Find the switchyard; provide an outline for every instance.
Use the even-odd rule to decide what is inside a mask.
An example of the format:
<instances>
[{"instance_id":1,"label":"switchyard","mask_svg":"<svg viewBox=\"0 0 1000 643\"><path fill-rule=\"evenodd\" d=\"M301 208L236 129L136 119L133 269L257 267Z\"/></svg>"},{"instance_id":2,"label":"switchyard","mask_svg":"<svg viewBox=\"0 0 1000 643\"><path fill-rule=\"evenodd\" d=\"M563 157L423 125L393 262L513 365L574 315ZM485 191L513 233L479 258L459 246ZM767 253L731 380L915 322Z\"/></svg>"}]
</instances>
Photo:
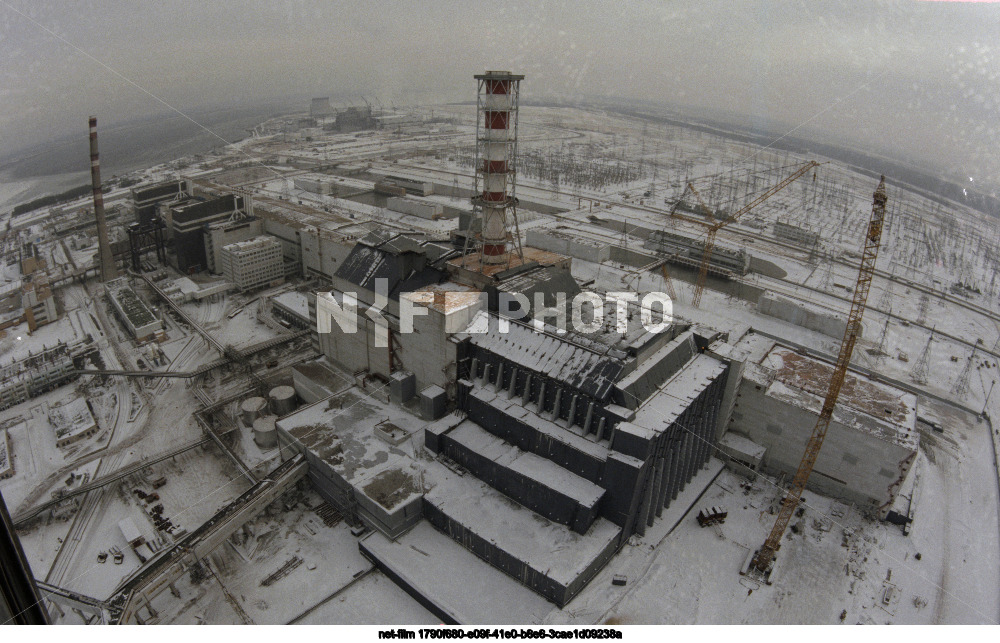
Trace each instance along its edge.
<instances>
[{"instance_id":1,"label":"switchyard","mask_svg":"<svg viewBox=\"0 0 1000 643\"><path fill-rule=\"evenodd\" d=\"M533 79L510 71L486 71L464 81L469 100L435 107L336 106L324 97L262 122L240 143L132 173L111 187L101 181L95 118L89 121L92 187L89 196L4 218L0 336L0 489L46 618L58 623L780 623L995 622L1000 614L997 430L992 427L1000 341L998 220L894 178L803 152L783 151L690 123L671 111L601 102L558 107L524 101Z\"/></svg>"}]
</instances>

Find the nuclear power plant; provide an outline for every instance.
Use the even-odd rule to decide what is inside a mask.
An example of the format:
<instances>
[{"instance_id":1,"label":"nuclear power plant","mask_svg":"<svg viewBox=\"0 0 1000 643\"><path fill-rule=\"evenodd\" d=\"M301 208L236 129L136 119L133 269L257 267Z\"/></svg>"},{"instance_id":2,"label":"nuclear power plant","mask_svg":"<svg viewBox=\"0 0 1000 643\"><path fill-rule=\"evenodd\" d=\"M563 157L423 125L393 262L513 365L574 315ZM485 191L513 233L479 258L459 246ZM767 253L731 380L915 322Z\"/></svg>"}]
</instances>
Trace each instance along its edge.
<instances>
[{"instance_id":1,"label":"nuclear power plant","mask_svg":"<svg viewBox=\"0 0 1000 643\"><path fill-rule=\"evenodd\" d=\"M656 109L608 100L556 106L522 73L487 71L456 82L467 99L445 105L401 107L363 96L364 108L320 98L255 125L239 143L101 180L95 116L89 119L92 195L7 213L0 346L0 555L7 570L0 619L77 624L264 623L532 624L613 627L627 623L976 622L999 607L996 436L990 420L1000 337L995 219L879 172L772 144Z\"/></svg>"}]
</instances>

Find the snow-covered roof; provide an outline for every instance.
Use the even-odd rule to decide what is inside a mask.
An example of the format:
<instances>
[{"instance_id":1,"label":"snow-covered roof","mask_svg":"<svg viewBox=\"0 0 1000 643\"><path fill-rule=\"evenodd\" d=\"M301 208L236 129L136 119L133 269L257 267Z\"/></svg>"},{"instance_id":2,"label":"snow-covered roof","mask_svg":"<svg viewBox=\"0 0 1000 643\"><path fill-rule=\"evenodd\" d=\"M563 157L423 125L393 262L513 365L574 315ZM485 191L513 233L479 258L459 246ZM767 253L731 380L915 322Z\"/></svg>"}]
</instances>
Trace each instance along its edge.
<instances>
[{"instance_id":1,"label":"snow-covered roof","mask_svg":"<svg viewBox=\"0 0 1000 643\"><path fill-rule=\"evenodd\" d=\"M598 399L606 399L623 368L622 360L577 345L548 333L541 332L524 324L512 322L508 332L501 332L497 324L488 322L489 330L484 333L469 333L471 343L494 354L499 355L522 367L564 383ZM486 314L480 312L469 327L482 328L482 316Z\"/></svg>"},{"instance_id":2,"label":"snow-covered roof","mask_svg":"<svg viewBox=\"0 0 1000 643\"><path fill-rule=\"evenodd\" d=\"M620 533L620 528L603 518L598 518L586 533L581 535L560 524L552 522L512 502L508 497L472 476L459 476L435 461L428 463L425 474L425 483L433 486L426 495L426 499L445 508L446 513L486 542L503 543L504 550L534 569L541 571L558 582L569 583L576 579Z\"/></svg>"},{"instance_id":3,"label":"snow-covered roof","mask_svg":"<svg viewBox=\"0 0 1000 643\"><path fill-rule=\"evenodd\" d=\"M704 354L698 354L654 393L646 403L638 409L632 423L656 431L662 431L668 427L687 410L697 397L723 373L726 367L724 363Z\"/></svg>"},{"instance_id":4,"label":"snow-covered roof","mask_svg":"<svg viewBox=\"0 0 1000 643\"><path fill-rule=\"evenodd\" d=\"M130 544L137 540L142 538L141 533L131 518L126 518L119 521L118 525L126 541Z\"/></svg>"},{"instance_id":5,"label":"snow-covered roof","mask_svg":"<svg viewBox=\"0 0 1000 643\"><path fill-rule=\"evenodd\" d=\"M69 438L86 431L94 427L95 421L87 403L83 397L77 397L71 401L61 406L50 409L49 414L50 421L54 427L57 440L63 440Z\"/></svg>"},{"instance_id":6,"label":"snow-covered roof","mask_svg":"<svg viewBox=\"0 0 1000 643\"><path fill-rule=\"evenodd\" d=\"M417 472L411 456L402 448L387 443L374 434L378 424L388 421L410 434L424 424L404 411L380 400L358 387L353 387L330 397L305 407L279 420L275 425L329 466L350 485L388 510L405 503L420 495Z\"/></svg>"},{"instance_id":7,"label":"snow-covered roof","mask_svg":"<svg viewBox=\"0 0 1000 643\"><path fill-rule=\"evenodd\" d=\"M846 375L837 403L835 419L844 424L867 432L878 438L915 448L917 443L916 417L917 413L917 400L915 395L849 370ZM799 353L777 344L760 364L774 374L774 380L767 389L767 395L819 413L833 373L833 365Z\"/></svg>"},{"instance_id":8,"label":"snow-covered roof","mask_svg":"<svg viewBox=\"0 0 1000 643\"><path fill-rule=\"evenodd\" d=\"M309 320L308 298L306 294L298 291L289 291L278 295L272 298L273 302L278 304L306 320Z\"/></svg>"},{"instance_id":9,"label":"snow-covered roof","mask_svg":"<svg viewBox=\"0 0 1000 643\"><path fill-rule=\"evenodd\" d=\"M579 476L548 459L520 449L493 435L470 420L465 420L448 434L450 438L481 457L489 459L503 467L544 485L583 506L594 507L605 492L603 488Z\"/></svg>"}]
</instances>

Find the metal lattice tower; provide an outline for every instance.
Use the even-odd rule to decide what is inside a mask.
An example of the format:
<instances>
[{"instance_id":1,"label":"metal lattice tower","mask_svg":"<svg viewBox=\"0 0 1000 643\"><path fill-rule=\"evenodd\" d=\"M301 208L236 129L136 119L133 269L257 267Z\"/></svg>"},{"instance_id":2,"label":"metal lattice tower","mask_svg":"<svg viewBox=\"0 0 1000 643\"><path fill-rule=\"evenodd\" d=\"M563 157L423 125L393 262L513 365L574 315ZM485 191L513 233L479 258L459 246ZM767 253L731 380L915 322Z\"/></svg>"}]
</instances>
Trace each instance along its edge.
<instances>
[{"instance_id":1,"label":"metal lattice tower","mask_svg":"<svg viewBox=\"0 0 1000 643\"><path fill-rule=\"evenodd\" d=\"M913 381L922 385L926 385L928 380L928 369L931 344L934 338L934 330L932 329L931 334L923 351L915 364L911 374Z\"/></svg>"},{"instance_id":2,"label":"metal lattice tower","mask_svg":"<svg viewBox=\"0 0 1000 643\"><path fill-rule=\"evenodd\" d=\"M925 324L930 304L930 299L928 294L925 292L921 294L919 305L917 324Z\"/></svg>"},{"instance_id":3,"label":"metal lattice tower","mask_svg":"<svg viewBox=\"0 0 1000 643\"><path fill-rule=\"evenodd\" d=\"M767 200L813 168L818 167L821 163L810 161L790 175L768 189L725 219L721 221L716 221L713 216L709 221L701 258L698 277L693 292L691 304L694 308L699 308L709 269L709 265L717 234L720 229L737 221L740 217ZM702 221L694 220L698 225L706 225ZM700 199L700 195L695 191L696 196Z\"/></svg>"},{"instance_id":4,"label":"metal lattice tower","mask_svg":"<svg viewBox=\"0 0 1000 643\"><path fill-rule=\"evenodd\" d=\"M824 291L828 291L832 288L833 282L833 265L834 257L832 253L824 253L825 267L820 286L820 289Z\"/></svg>"},{"instance_id":5,"label":"metal lattice tower","mask_svg":"<svg viewBox=\"0 0 1000 643\"><path fill-rule=\"evenodd\" d=\"M887 336L892 310L890 305L885 321L876 350L876 355L878 359L888 354L885 350L887 340Z\"/></svg>"},{"instance_id":6,"label":"metal lattice tower","mask_svg":"<svg viewBox=\"0 0 1000 643\"><path fill-rule=\"evenodd\" d=\"M473 220L481 220L481 230L474 239L480 262L480 268L490 265L510 264L511 257L507 241L512 238L518 255L523 260L517 216L516 179L517 137L520 81L525 77L505 71L488 71L474 77L478 81L475 168L475 176L472 202L474 210ZM509 223L514 224L514 235L510 234Z\"/></svg>"},{"instance_id":7,"label":"metal lattice tower","mask_svg":"<svg viewBox=\"0 0 1000 643\"><path fill-rule=\"evenodd\" d=\"M951 391L954 395L960 398L964 398L968 393L969 383L972 367L974 363L978 349L978 344L973 349L963 370Z\"/></svg>"},{"instance_id":8,"label":"metal lattice tower","mask_svg":"<svg viewBox=\"0 0 1000 643\"><path fill-rule=\"evenodd\" d=\"M886 286L879 301L879 308L884 311L888 310L891 311L893 294L893 285L892 276L886 280Z\"/></svg>"}]
</instances>

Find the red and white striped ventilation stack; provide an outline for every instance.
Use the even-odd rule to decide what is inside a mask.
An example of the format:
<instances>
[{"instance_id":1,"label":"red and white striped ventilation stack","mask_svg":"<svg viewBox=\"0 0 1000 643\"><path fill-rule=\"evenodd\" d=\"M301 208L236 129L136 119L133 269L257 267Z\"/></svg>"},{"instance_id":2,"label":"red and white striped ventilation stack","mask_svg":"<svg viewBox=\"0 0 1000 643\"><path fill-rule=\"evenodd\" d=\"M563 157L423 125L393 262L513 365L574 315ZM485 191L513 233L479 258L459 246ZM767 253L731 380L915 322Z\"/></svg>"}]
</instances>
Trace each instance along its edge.
<instances>
[{"instance_id":1,"label":"red and white striped ventilation stack","mask_svg":"<svg viewBox=\"0 0 1000 643\"><path fill-rule=\"evenodd\" d=\"M102 191L98 147L96 116L90 116L89 121L89 132L91 167L93 198L98 237L100 266L101 270L101 281L105 282L117 277L118 273L110 246L107 230Z\"/></svg>"},{"instance_id":2,"label":"red and white striped ventilation stack","mask_svg":"<svg viewBox=\"0 0 1000 643\"><path fill-rule=\"evenodd\" d=\"M473 204L481 213L480 260L487 265L509 263L510 257L507 246L509 221L513 221L516 228L516 165L519 83L525 76L503 71L489 71L475 77L478 82L477 111L476 182Z\"/></svg>"}]
</instances>

